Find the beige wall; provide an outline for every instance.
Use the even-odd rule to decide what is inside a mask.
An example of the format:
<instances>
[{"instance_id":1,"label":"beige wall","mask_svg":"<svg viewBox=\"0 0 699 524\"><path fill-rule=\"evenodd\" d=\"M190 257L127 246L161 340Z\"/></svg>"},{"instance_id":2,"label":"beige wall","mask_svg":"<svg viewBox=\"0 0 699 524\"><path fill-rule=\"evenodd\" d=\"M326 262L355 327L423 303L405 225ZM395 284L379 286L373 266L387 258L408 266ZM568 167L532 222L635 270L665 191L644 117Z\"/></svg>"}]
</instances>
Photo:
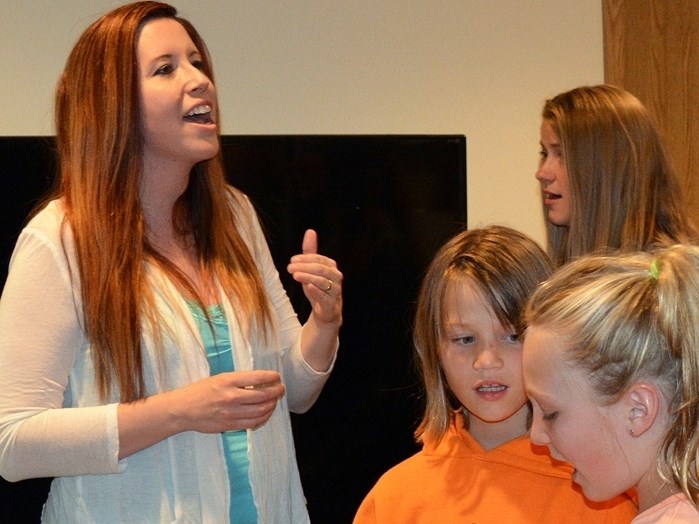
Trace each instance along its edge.
<instances>
[{"instance_id":1,"label":"beige wall","mask_svg":"<svg viewBox=\"0 0 699 524\"><path fill-rule=\"evenodd\" d=\"M601 0L172 0L183 15L193 21L208 42L214 59L223 114L224 134L272 134L453 133L467 135L469 226L498 222L517 227L543 243L544 233L534 174L538 156L538 114L545 98L578 85L604 81ZM87 24L104 11L122 2L105 0L0 0L0 135L52 135L52 92L72 43Z\"/></svg>"}]
</instances>

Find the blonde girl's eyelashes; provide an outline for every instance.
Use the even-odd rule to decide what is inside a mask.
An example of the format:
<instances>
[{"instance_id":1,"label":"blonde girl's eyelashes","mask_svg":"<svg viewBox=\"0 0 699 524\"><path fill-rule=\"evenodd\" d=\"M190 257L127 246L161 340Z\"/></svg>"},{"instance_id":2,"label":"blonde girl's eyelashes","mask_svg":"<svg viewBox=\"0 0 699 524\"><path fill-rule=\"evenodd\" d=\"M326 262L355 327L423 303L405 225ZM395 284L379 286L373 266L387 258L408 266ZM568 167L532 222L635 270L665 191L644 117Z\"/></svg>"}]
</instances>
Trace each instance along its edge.
<instances>
[{"instance_id":1,"label":"blonde girl's eyelashes","mask_svg":"<svg viewBox=\"0 0 699 524\"><path fill-rule=\"evenodd\" d=\"M559 412L555 411L547 413L542 411L542 416L543 420L547 422L551 422L555 420L558 416Z\"/></svg>"}]
</instances>

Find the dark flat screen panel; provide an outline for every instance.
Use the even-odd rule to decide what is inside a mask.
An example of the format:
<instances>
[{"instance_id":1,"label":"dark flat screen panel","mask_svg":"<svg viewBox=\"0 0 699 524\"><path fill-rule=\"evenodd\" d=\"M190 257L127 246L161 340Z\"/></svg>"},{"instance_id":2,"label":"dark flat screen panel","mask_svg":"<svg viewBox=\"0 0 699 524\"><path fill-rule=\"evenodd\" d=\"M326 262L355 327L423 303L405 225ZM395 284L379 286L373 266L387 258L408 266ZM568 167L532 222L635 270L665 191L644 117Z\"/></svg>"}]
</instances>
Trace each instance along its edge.
<instances>
[{"instance_id":1,"label":"dark flat screen panel","mask_svg":"<svg viewBox=\"0 0 699 524\"><path fill-rule=\"evenodd\" d=\"M411 436L421 412L418 383L412 365L410 334L413 306L422 274L439 245L466 225L466 141L462 135L275 135L251 136L223 135L222 148L229 182L248 194L259 213L285 287L302 321L310 313L300 287L288 277L285 268L290 257L300 251L303 232L309 227L319 232L320 252L335 259L344 274L344 324L341 334L341 350L333 373L317 404L306 414L292 416L298 459L313 523L349 523L358 505L381 473L417 450ZM54 168L51 137L0 137L0 174L3 186L0 198L0 286L4 283L10 251L30 210L52 181ZM11 486L0 482L0 501L16 501L33 489L39 508L44 496L43 485L29 482Z\"/></svg>"},{"instance_id":2,"label":"dark flat screen panel","mask_svg":"<svg viewBox=\"0 0 699 524\"><path fill-rule=\"evenodd\" d=\"M344 325L341 332L341 345L336 367L317 404L307 413L293 418L297 452L312 522L349 523L359 503L382 472L417 450L411 435L421 412L416 378L412 366L410 331L414 303L422 274L438 247L466 224L465 138L461 136L256 136L223 138L226 165L231 183L249 194L258 209L286 289L302 319L309 313L300 287L287 276L285 268L290 256L300 251L303 232L309 227L318 230L320 251L336 260L344 275Z\"/></svg>"},{"instance_id":3,"label":"dark flat screen panel","mask_svg":"<svg viewBox=\"0 0 699 524\"><path fill-rule=\"evenodd\" d=\"M32 209L50 186L55 177L54 142L51 137L0 137L0 230L0 289L4 285L10 255L19 233Z\"/></svg>"}]
</instances>

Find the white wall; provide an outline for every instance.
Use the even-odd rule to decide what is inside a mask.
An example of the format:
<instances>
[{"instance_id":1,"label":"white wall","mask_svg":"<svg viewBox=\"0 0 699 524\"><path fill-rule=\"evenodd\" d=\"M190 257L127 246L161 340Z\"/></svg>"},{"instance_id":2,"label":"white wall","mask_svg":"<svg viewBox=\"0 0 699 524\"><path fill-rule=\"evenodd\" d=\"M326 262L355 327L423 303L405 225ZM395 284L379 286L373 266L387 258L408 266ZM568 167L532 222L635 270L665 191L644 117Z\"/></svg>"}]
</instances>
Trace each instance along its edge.
<instances>
[{"instance_id":1,"label":"white wall","mask_svg":"<svg viewBox=\"0 0 699 524\"><path fill-rule=\"evenodd\" d=\"M470 227L495 222L511 225L544 242L543 222L534 174L538 157L539 112L545 98L578 85L603 82L603 38L600 0L172 0L182 15L190 19L205 37L213 56L223 117L223 134L391 134L451 133L467 135L468 217ZM83 29L101 13L122 2L111 0L0 0L0 135L53 135L52 110L53 90L70 48Z\"/></svg>"}]
</instances>

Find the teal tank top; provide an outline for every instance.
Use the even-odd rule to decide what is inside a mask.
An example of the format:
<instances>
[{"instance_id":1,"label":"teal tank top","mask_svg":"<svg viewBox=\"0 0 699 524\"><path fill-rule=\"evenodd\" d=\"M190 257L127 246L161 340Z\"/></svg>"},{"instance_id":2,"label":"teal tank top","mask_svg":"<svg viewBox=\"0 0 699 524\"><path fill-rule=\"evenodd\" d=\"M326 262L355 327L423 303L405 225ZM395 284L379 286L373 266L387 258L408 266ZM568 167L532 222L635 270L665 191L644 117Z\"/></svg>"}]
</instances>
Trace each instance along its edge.
<instances>
[{"instance_id":1,"label":"teal tank top","mask_svg":"<svg viewBox=\"0 0 699 524\"><path fill-rule=\"evenodd\" d=\"M257 524L257 515L248 474L249 466L249 460L247 452L247 434L245 430L238 431L227 431L222 433L223 445L230 484L230 505L229 516L231 524ZM197 302L187 301L201 335L209 364L211 376L224 372L233 371L235 368L229 330L225 315L219 305L209 306L207 310L212 325L207 322L206 316Z\"/></svg>"}]
</instances>

